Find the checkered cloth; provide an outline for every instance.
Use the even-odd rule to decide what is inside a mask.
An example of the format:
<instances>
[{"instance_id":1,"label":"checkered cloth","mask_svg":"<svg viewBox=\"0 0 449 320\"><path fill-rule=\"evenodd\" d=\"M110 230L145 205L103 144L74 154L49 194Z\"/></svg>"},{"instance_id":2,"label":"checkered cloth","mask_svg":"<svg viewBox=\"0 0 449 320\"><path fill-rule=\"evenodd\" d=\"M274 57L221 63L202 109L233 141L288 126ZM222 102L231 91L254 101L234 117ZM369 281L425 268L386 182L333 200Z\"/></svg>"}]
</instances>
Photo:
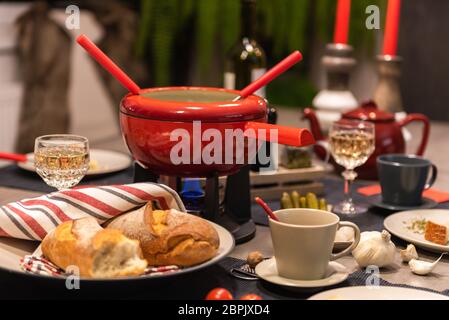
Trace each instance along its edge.
<instances>
[{"instance_id":1,"label":"checkered cloth","mask_svg":"<svg viewBox=\"0 0 449 320\"><path fill-rule=\"evenodd\" d=\"M71 275L67 273L62 269L58 267L43 257L39 257L31 255L27 255L20 260L20 265L23 270L30 273L41 275L59 277L63 278ZM169 265L170 266L149 267L146 269L143 275L147 275L154 276L169 273L173 273L182 270L177 266L173 265Z\"/></svg>"}]
</instances>

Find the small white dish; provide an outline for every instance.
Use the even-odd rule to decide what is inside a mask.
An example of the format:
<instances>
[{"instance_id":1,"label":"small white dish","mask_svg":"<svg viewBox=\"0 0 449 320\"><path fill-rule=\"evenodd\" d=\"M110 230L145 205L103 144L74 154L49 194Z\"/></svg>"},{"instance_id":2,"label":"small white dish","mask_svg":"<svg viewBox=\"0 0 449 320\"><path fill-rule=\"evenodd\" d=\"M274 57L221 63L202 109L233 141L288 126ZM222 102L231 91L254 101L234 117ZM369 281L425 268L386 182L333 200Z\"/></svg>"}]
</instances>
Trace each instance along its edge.
<instances>
[{"instance_id":1,"label":"small white dish","mask_svg":"<svg viewBox=\"0 0 449 320\"><path fill-rule=\"evenodd\" d=\"M449 210L439 209L428 209L424 210L418 210L404 211L390 215L384 221L384 227L392 234L402 239L419 247L435 252L443 253L444 252L449 252L449 244L443 245L433 243L424 239L424 235L409 229L408 227L411 221L416 220L425 219L428 221L432 221L436 223L445 224L449 221Z\"/></svg>"},{"instance_id":2,"label":"small white dish","mask_svg":"<svg viewBox=\"0 0 449 320\"><path fill-rule=\"evenodd\" d=\"M262 279L270 283L286 287L304 289L317 288L331 286L338 284L346 280L349 274L344 266L334 261L329 262L325 278L318 280L297 280L285 278L278 274L275 257L263 261L258 264L255 269L256 274Z\"/></svg>"},{"instance_id":3,"label":"small white dish","mask_svg":"<svg viewBox=\"0 0 449 320\"><path fill-rule=\"evenodd\" d=\"M356 286L352 287L339 288L325 291L312 296L307 300L448 300L449 298L440 294L427 291L409 288L379 286L375 287L361 286Z\"/></svg>"}]
</instances>

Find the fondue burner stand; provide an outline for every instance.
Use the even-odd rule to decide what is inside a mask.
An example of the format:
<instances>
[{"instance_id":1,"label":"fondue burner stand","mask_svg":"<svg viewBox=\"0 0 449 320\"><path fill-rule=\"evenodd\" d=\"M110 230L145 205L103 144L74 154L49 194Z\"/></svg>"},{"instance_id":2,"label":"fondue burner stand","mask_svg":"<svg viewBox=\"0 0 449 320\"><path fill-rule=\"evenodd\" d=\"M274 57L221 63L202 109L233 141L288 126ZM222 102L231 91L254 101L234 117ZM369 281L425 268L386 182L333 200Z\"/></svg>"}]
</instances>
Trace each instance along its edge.
<instances>
[{"instance_id":1,"label":"fondue burner stand","mask_svg":"<svg viewBox=\"0 0 449 320\"><path fill-rule=\"evenodd\" d=\"M250 177L249 178L250 166L245 166L233 175L227 176L225 194L223 203L220 203L219 188L219 176L216 175L206 178L204 208L200 214L204 218L220 225L224 227L232 233L237 244L246 242L254 237L256 230L255 224L251 218ZM134 170L134 182L158 182L160 176L143 167L135 161ZM181 178L177 177L169 177L168 185L179 193L181 191L182 183Z\"/></svg>"}]
</instances>

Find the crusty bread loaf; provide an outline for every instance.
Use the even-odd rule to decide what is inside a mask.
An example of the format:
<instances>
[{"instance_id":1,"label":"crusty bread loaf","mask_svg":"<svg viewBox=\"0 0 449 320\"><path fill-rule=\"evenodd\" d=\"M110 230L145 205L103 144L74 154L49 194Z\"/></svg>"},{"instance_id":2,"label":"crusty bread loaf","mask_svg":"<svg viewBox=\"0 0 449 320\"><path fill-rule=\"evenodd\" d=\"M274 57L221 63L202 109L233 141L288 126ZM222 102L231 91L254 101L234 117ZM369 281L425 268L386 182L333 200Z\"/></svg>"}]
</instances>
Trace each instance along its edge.
<instances>
[{"instance_id":1,"label":"crusty bread loaf","mask_svg":"<svg viewBox=\"0 0 449 320\"><path fill-rule=\"evenodd\" d=\"M153 266L168 265L175 265L185 267L195 265L201 263L210 259L216 255L219 245L219 238L215 229L210 223L203 219L192 215L174 210L153 210L151 201L147 205L139 209L119 216L108 223L107 228L112 228L122 231L127 237L140 241L143 254L149 265Z\"/></svg>"},{"instance_id":2,"label":"crusty bread loaf","mask_svg":"<svg viewBox=\"0 0 449 320\"><path fill-rule=\"evenodd\" d=\"M84 218L76 220L64 222L48 234L42 242L42 251L45 257L56 265L65 270L70 266L78 266L81 277L96 278L111 278L116 277L138 275L142 274L147 266L147 262L142 257L142 253L138 241L126 238L121 231L110 229L103 229L94 218Z\"/></svg>"}]
</instances>

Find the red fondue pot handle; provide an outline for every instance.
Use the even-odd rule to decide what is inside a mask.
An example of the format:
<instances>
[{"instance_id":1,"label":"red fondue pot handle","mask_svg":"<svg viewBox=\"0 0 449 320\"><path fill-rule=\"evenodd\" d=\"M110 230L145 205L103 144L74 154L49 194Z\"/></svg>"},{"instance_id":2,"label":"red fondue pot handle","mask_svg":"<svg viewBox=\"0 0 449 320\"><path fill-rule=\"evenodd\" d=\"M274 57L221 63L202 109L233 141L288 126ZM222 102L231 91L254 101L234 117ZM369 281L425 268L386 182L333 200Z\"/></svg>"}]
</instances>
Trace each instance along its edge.
<instances>
[{"instance_id":1,"label":"red fondue pot handle","mask_svg":"<svg viewBox=\"0 0 449 320\"><path fill-rule=\"evenodd\" d=\"M274 125L258 122L247 122L245 129L245 135L250 138L255 138L266 141L279 143L280 144L299 147L311 145L315 143L315 139L309 130L300 128L293 128L284 126ZM270 133L270 129L277 130L277 141L271 141ZM265 134L259 132L260 129L265 129ZM254 130L247 130L252 129Z\"/></svg>"},{"instance_id":2,"label":"red fondue pot handle","mask_svg":"<svg viewBox=\"0 0 449 320\"><path fill-rule=\"evenodd\" d=\"M430 129L430 125L429 120L425 115L419 114L409 114L407 117L397 123L401 127L405 126L414 121L419 121L423 123L423 130L421 142L416 153L416 155L422 156L423 155L427 145Z\"/></svg>"}]
</instances>

